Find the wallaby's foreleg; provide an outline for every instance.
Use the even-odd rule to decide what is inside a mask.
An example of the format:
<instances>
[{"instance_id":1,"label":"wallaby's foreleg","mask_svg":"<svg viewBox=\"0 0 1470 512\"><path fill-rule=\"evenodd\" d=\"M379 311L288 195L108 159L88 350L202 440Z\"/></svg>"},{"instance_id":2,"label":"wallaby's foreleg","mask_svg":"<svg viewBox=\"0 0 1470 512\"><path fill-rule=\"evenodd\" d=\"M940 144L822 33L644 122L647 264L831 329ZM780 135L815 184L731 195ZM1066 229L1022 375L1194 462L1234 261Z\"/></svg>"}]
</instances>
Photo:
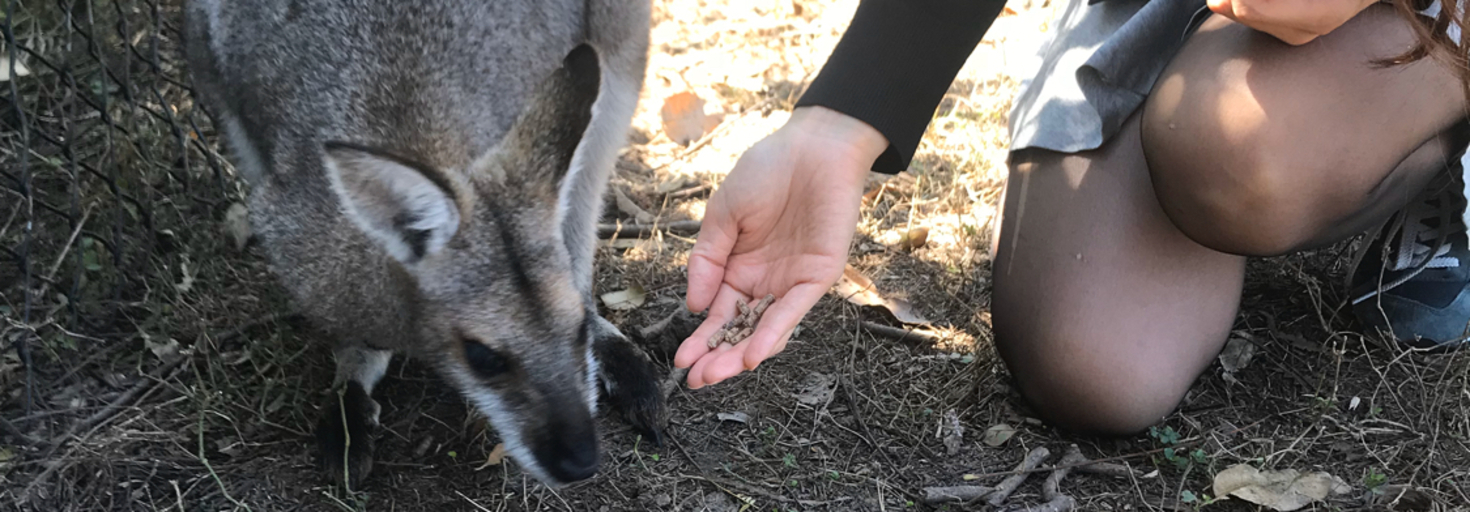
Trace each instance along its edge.
<instances>
[{"instance_id":1,"label":"wallaby's foreleg","mask_svg":"<svg viewBox=\"0 0 1470 512\"><path fill-rule=\"evenodd\" d=\"M610 404L626 421L657 446L663 446L663 428L666 418L663 396L653 367L639 349L612 324L599 316L594 316L593 350L600 364L600 379Z\"/></svg>"},{"instance_id":2,"label":"wallaby's foreleg","mask_svg":"<svg viewBox=\"0 0 1470 512\"><path fill-rule=\"evenodd\" d=\"M351 489L357 489L371 471L373 464L373 434L378 425L380 405L371 398L372 390L385 373L392 355L390 351L358 347L343 347L334 351L337 367L333 394L323 408L317 431L322 466L331 482L345 483Z\"/></svg>"}]
</instances>

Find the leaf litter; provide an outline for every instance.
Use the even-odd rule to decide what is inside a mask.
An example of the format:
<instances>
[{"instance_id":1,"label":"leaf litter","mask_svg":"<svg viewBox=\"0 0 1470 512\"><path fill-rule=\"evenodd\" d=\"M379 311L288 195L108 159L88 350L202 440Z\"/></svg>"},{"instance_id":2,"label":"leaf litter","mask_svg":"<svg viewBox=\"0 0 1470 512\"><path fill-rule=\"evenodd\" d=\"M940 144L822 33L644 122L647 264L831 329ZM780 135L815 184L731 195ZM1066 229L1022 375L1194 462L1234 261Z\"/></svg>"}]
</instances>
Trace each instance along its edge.
<instances>
[{"instance_id":1,"label":"leaf litter","mask_svg":"<svg viewBox=\"0 0 1470 512\"><path fill-rule=\"evenodd\" d=\"M862 306L882 307L888 311L899 321L908 324L931 324L929 320L916 312L912 304L905 300L887 298L878 291L873 281L849 264L844 270L843 275L834 286L834 291L849 302Z\"/></svg>"},{"instance_id":2,"label":"leaf litter","mask_svg":"<svg viewBox=\"0 0 1470 512\"><path fill-rule=\"evenodd\" d=\"M1213 490L1216 496L1231 496L1278 511L1287 512L1301 509L1313 503L1326 500L1330 496L1347 494L1353 489L1342 480L1325 472L1302 473L1294 469L1263 471L1247 464L1236 464L1215 475L1213 482Z\"/></svg>"}]
</instances>

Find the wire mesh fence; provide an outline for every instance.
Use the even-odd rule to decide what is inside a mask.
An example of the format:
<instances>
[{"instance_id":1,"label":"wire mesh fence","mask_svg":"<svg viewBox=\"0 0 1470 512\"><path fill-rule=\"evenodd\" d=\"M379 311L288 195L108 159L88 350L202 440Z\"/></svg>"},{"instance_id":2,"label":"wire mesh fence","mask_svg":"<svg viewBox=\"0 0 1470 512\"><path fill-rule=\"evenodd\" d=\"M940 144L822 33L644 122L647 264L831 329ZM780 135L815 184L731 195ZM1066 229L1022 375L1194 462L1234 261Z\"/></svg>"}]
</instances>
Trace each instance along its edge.
<instances>
[{"instance_id":1,"label":"wire mesh fence","mask_svg":"<svg viewBox=\"0 0 1470 512\"><path fill-rule=\"evenodd\" d=\"M215 229L208 227L238 195L225 164L206 138L207 115L195 107L181 56L180 2L140 0L6 1L0 64L0 297L0 391L0 434L30 450L20 454L0 450L0 459L49 457L131 388L124 383L100 400L53 392L79 382L99 360L114 361L143 373L161 362L138 356L157 339L183 338L194 327L158 321L171 307L162 298L187 285L190 253L179 248Z\"/></svg>"},{"instance_id":2,"label":"wire mesh fence","mask_svg":"<svg viewBox=\"0 0 1470 512\"><path fill-rule=\"evenodd\" d=\"M6 5L3 60L4 103L0 118L0 169L4 183L0 212L0 250L6 262L0 269L0 289L3 293L4 336L18 357L25 391L20 399L28 412L36 407L37 351L80 349L82 344L104 345L137 332L130 322L166 265L156 258L178 244L185 223L213 213L227 197L226 182L219 157L201 141L202 112L194 108L179 52L178 4L139 1L27 3L11 0Z\"/></svg>"}]
</instances>

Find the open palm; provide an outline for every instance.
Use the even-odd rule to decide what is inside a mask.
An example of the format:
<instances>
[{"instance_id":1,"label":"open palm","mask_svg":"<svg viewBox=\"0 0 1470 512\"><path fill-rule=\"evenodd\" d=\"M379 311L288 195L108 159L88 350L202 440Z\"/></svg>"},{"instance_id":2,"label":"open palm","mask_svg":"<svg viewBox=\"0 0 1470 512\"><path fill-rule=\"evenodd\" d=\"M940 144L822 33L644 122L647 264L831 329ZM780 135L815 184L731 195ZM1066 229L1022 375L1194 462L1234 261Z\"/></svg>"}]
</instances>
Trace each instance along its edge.
<instances>
[{"instance_id":1,"label":"open palm","mask_svg":"<svg viewBox=\"0 0 1470 512\"><path fill-rule=\"evenodd\" d=\"M722 381L754 367L783 349L800 320L842 274L858 217L862 190L869 167L887 143L873 128L829 110L796 113L787 125L746 151L707 206L699 238L690 256L688 302L690 310L710 312L704 323L682 344L675 357L676 366L690 368L688 383L692 389ZM707 340L736 314L736 301L763 297L769 294L777 297L748 339L710 349Z\"/></svg>"}]
</instances>

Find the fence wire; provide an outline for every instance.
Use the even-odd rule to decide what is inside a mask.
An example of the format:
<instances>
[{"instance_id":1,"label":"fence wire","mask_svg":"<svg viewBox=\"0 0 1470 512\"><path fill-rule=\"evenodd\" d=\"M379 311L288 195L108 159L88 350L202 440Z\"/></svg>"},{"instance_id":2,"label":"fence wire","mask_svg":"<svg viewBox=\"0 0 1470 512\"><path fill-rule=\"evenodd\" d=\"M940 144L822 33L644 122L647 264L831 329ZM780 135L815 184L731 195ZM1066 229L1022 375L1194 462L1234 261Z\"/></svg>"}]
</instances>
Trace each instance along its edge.
<instances>
[{"instance_id":1,"label":"fence wire","mask_svg":"<svg viewBox=\"0 0 1470 512\"><path fill-rule=\"evenodd\" d=\"M9 348L0 355L1 421L8 431L24 431L26 420L58 404L47 403L37 390L63 384L88 362L137 344L140 325L159 314L153 299L178 278L177 259L170 254L205 230L236 194L219 157L201 134L208 118L194 106L181 55L180 1L150 0L58 0L54 2L6 0L0 63L3 99L0 109L0 271L0 338Z\"/></svg>"}]
</instances>

